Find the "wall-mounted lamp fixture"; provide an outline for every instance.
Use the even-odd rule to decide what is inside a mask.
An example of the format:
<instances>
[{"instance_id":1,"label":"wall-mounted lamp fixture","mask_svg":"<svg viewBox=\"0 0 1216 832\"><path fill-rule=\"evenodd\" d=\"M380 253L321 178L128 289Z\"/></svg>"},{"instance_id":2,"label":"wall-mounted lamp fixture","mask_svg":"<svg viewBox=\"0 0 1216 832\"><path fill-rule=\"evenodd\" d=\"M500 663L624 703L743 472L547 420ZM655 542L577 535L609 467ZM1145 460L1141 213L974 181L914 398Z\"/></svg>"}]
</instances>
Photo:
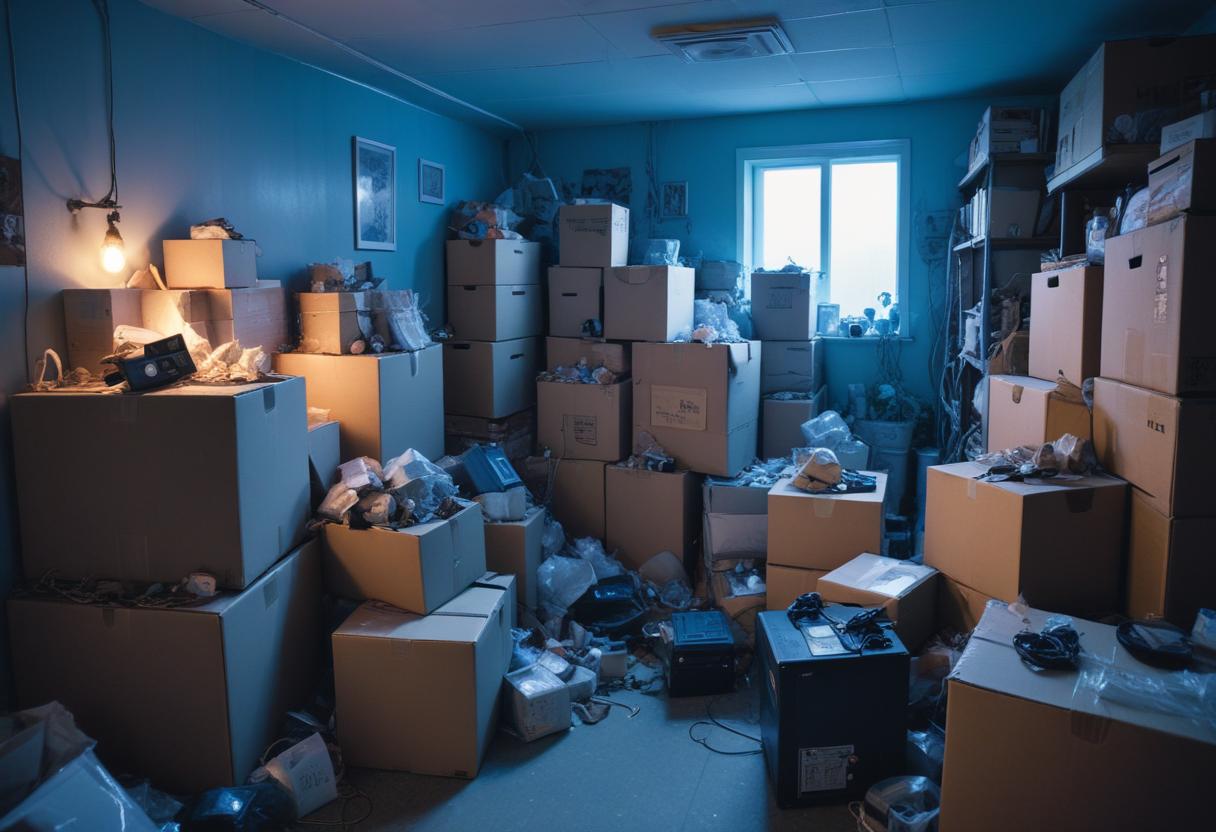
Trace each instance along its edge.
<instances>
[{"instance_id":1,"label":"wall-mounted lamp fixture","mask_svg":"<svg viewBox=\"0 0 1216 832\"><path fill-rule=\"evenodd\" d=\"M116 225L120 221L118 197L113 106L113 77L110 20L107 0L92 0L100 19L103 51L103 64L106 87L107 129L109 144L110 178L110 188L105 197L95 202L90 202L79 199L69 199L66 204L69 211L74 214L85 208L107 209L107 227L100 252L102 268L109 273L120 273L126 265L124 243Z\"/></svg>"}]
</instances>

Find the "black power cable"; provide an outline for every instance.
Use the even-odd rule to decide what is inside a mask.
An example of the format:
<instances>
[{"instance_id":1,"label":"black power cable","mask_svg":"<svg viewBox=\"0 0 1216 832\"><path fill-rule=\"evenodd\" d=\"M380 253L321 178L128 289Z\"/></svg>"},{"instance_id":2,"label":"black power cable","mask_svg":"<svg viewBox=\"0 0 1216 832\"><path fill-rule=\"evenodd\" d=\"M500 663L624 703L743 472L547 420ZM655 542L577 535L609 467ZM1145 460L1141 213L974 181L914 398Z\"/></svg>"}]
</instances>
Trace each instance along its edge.
<instances>
[{"instance_id":1,"label":"black power cable","mask_svg":"<svg viewBox=\"0 0 1216 832\"><path fill-rule=\"evenodd\" d=\"M24 158L23 129L19 97L11 9L11 0L5 0L5 20L10 77L17 141L18 173L21 191L22 213L25 206L25 177L22 169ZM28 232L23 223L23 235L25 239L25 250L22 264L23 276L23 321L22 325L25 372L27 383L32 383L29 343L29 317L30 289L28 259L29 243Z\"/></svg>"},{"instance_id":2,"label":"black power cable","mask_svg":"<svg viewBox=\"0 0 1216 832\"><path fill-rule=\"evenodd\" d=\"M1057 625L1036 633L1027 631L1016 634L1013 639L1013 647L1024 663L1034 670L1075 670L1079 666L1080 656L1079 634L1073 627L1066 625Z\"/></svg>"}]
</instances>

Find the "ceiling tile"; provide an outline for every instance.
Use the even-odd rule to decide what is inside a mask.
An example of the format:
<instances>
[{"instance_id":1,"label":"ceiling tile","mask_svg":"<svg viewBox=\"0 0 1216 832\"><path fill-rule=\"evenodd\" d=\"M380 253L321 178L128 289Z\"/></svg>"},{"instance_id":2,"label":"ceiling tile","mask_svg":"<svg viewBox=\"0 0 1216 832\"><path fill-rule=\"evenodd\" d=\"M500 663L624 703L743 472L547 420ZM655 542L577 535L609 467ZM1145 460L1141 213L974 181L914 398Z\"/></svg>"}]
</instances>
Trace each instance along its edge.
<instances>
[{"instance_id":1,"label":"ceiling tile","mask_svg":"<svg viewBox=\"0 0 1216 832\"><path fill-rule=\"evenodd\" d=\"M789 56L777 56L711 63L685 63L677 58L680 66L673 71L680 79L685 90L692 93L746 89L758 89L797 84L802 80L798 71Z\"/></svg>"},{"instance_id":2,"label":"ceiling tile","mask_svg":"<svg viewBox=\"0 0 1216 832\"><path fill-rule=\"evenodd\" d=\"M489 3L484 0L348 0L342 3L331 0L261 0L268 6L335 39L375 37L391 32L398 33L404 41L417 34L570 16L576 13L559 0L513 0L509 2Z\"/></svg>"},{"instance_id":3,"label":"ceiling tile","mask_svg":"<svg viewBox=\"0 0 1216 832\"><path fill-rule=\"evenodd\" d=\"M791 39L796 52L814 52L861 48L891 46L891 38L887 23L885 10L849 13L788 21L784 26Z\"/></svg>"},{"instance_id":4,"label":"ceiling tile","mask_svg":"<svg viewBox=\"0 0 1216 832\"><path fill-rule=\"evenodd\" d=\"M705 0L699 2L602 14L586 14L583 18L625 57L640 57L664 54L670 54L670 50L653 39L649 34L654 27L695 23L707 23L730 19L733 14L730 0Z\"/></svg>"},{"instance_id":5,"label":"ceiling tile","mask_svg":"<svg viewBox=\"0 0 1216 832\"><path fill-rule=\"evenodd\" d=\"M820 82L897 75L898 69L894 49L887 47L862 49L851 49L793 55L792 59L803 80L809 82Z\"/></svg>"},{"instance_id":6,"label":"ceiling tile","mask_svg":"<svg viewBox=\"0 0 1216 832\"><path fill-rule=\"evenodd\" d=\"M731 0L736 12L743 17L756 17L775 16L783 21L851 12L881 9L883 5L882 0Z\"/></svg>"},{"instance_id":7,"label":"ceiling tile","mask_svg":"<svg viewBox=\"0 0 1216 832\"><path fill-rule=\"evenodd\" d=\"M203 15L250 10L249 5L243 0L143 0L144 4L170 14L184 18L193 18Z\"/></svg>"},{"instance_id":8,"label":"ceiling tile","mask_svg":"<svg viewBox=\"0 0 1216 832\"><path fill-rule=\"evenodd\" d=\"M680 59L671 54L640 59L590 62L555 66L507 69L488 72L478 70L441 73L425 73L419 76L422 81L459 97L480 100L525 99L609 93L626 96L638 91L678 93L685 89L682 71L688 66Z\"/></svg>"},{"instance_id":9,"label":"ceiling tile","mask_svg":"<svg viewBox=\"0 0 1216 832\"><path fill-rule=\"evenodd\" d=\"M843 105L870 104L900 101L906 97L898 76L887 76L879 78L873 78L814 83L808 85L818 100L827 105Z\"/></svg>"}]
</instances>

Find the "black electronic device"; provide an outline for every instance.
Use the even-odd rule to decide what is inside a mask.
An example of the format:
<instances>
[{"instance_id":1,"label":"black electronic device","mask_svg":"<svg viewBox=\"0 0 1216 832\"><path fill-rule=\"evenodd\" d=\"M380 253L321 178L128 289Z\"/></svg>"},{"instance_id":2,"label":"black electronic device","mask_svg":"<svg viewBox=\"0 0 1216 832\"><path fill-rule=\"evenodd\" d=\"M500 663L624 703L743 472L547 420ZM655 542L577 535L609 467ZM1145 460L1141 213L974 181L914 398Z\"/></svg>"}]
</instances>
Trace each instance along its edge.
<instances>
[{"instance_id":1,"label":"black electronic device","mask_svg":"<svg viewBox=\"0 0 1216 832\"><path fill-rule=\"evenodd\" d=\"M764 690L761 695L760 720L763 751L778 805L782 808L859 799L873 783L902 772L906 739L909 673L909 655L888 621L863 608L819 604L817 595L807 611L795 610L794 619L784 611L760 612L756 624L756 648Z\"/></svg>"},{"instance_id":2,"label":"black electronic device","mask_svg":"<svg viewBox=\"0 0 1216 832\"><path fill-rule=\"evenodd\" d=\"M734 642L727 617L720 610L707 611L674 612L671 619L672 641L664 644L661 653L663 659L669 697L713 695L730 692L735 685L735 667Z\"/></svg>"},{"instance_id":3,"label":"black electronic device","mask_svg":"<svg viewBox=\"0 0 1216 832\"><path fill-rule=\"evenodd\" d=\"M155 389L185 379L197 371L181 334L173 336L146 344L140 354L107 359L116 366L116 371L106 375L105 382L112 387L126 380L131 391L140 392Z\"/></svg>"},{"instance_id":4,"label":"black electronic device","mask_svg":"<svg viewBox=\"0 0 1216 832\"><path fill-rule=\"evenodd\" d=\"M475 494L503 492L523 484L521 479L500 447L496 445L479 445L470 446L461 456L465 470L473 486Z\"/></svg>"},{"instance_id":5,"label":"black electronic device","mask_svg":"<svg viewBox=\"0 0 1216 832\"><path fill-rule=\"evenodd\" d=\"M638 634L645 622L648 608L640 596L631 576L626 574L603 578L587 590L570 608L570 616L593 634L615 639Z\"/></svg>"}]
</instances>

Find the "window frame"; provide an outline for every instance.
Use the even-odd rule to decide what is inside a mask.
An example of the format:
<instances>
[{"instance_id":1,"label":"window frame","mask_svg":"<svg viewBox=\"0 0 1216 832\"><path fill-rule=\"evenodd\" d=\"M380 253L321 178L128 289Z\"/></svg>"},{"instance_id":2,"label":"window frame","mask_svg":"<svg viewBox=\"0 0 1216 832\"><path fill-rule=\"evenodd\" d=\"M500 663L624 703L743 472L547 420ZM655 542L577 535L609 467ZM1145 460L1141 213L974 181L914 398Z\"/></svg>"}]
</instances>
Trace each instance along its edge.
<instances>
[{"instance_id":1,"label":"window frame","mask_svg":"<svg viewBox=\"0 0 1216 832\"><path fill-rule=\"evenodd\" d=\"M750 271L763 241L762 219L762 171L775 168L809 166L820 166L820 230L822 267L829 287L833 277L831 270L831 170L833 163L894 161L897 165L898 200L896 226L897 280L898 302L903 310L900 337L911 338L910 294L909 287L911 142L906 139L741 148L737 149L737 229L736 250L739 261Z\"/></svg>"}]
</instances>

